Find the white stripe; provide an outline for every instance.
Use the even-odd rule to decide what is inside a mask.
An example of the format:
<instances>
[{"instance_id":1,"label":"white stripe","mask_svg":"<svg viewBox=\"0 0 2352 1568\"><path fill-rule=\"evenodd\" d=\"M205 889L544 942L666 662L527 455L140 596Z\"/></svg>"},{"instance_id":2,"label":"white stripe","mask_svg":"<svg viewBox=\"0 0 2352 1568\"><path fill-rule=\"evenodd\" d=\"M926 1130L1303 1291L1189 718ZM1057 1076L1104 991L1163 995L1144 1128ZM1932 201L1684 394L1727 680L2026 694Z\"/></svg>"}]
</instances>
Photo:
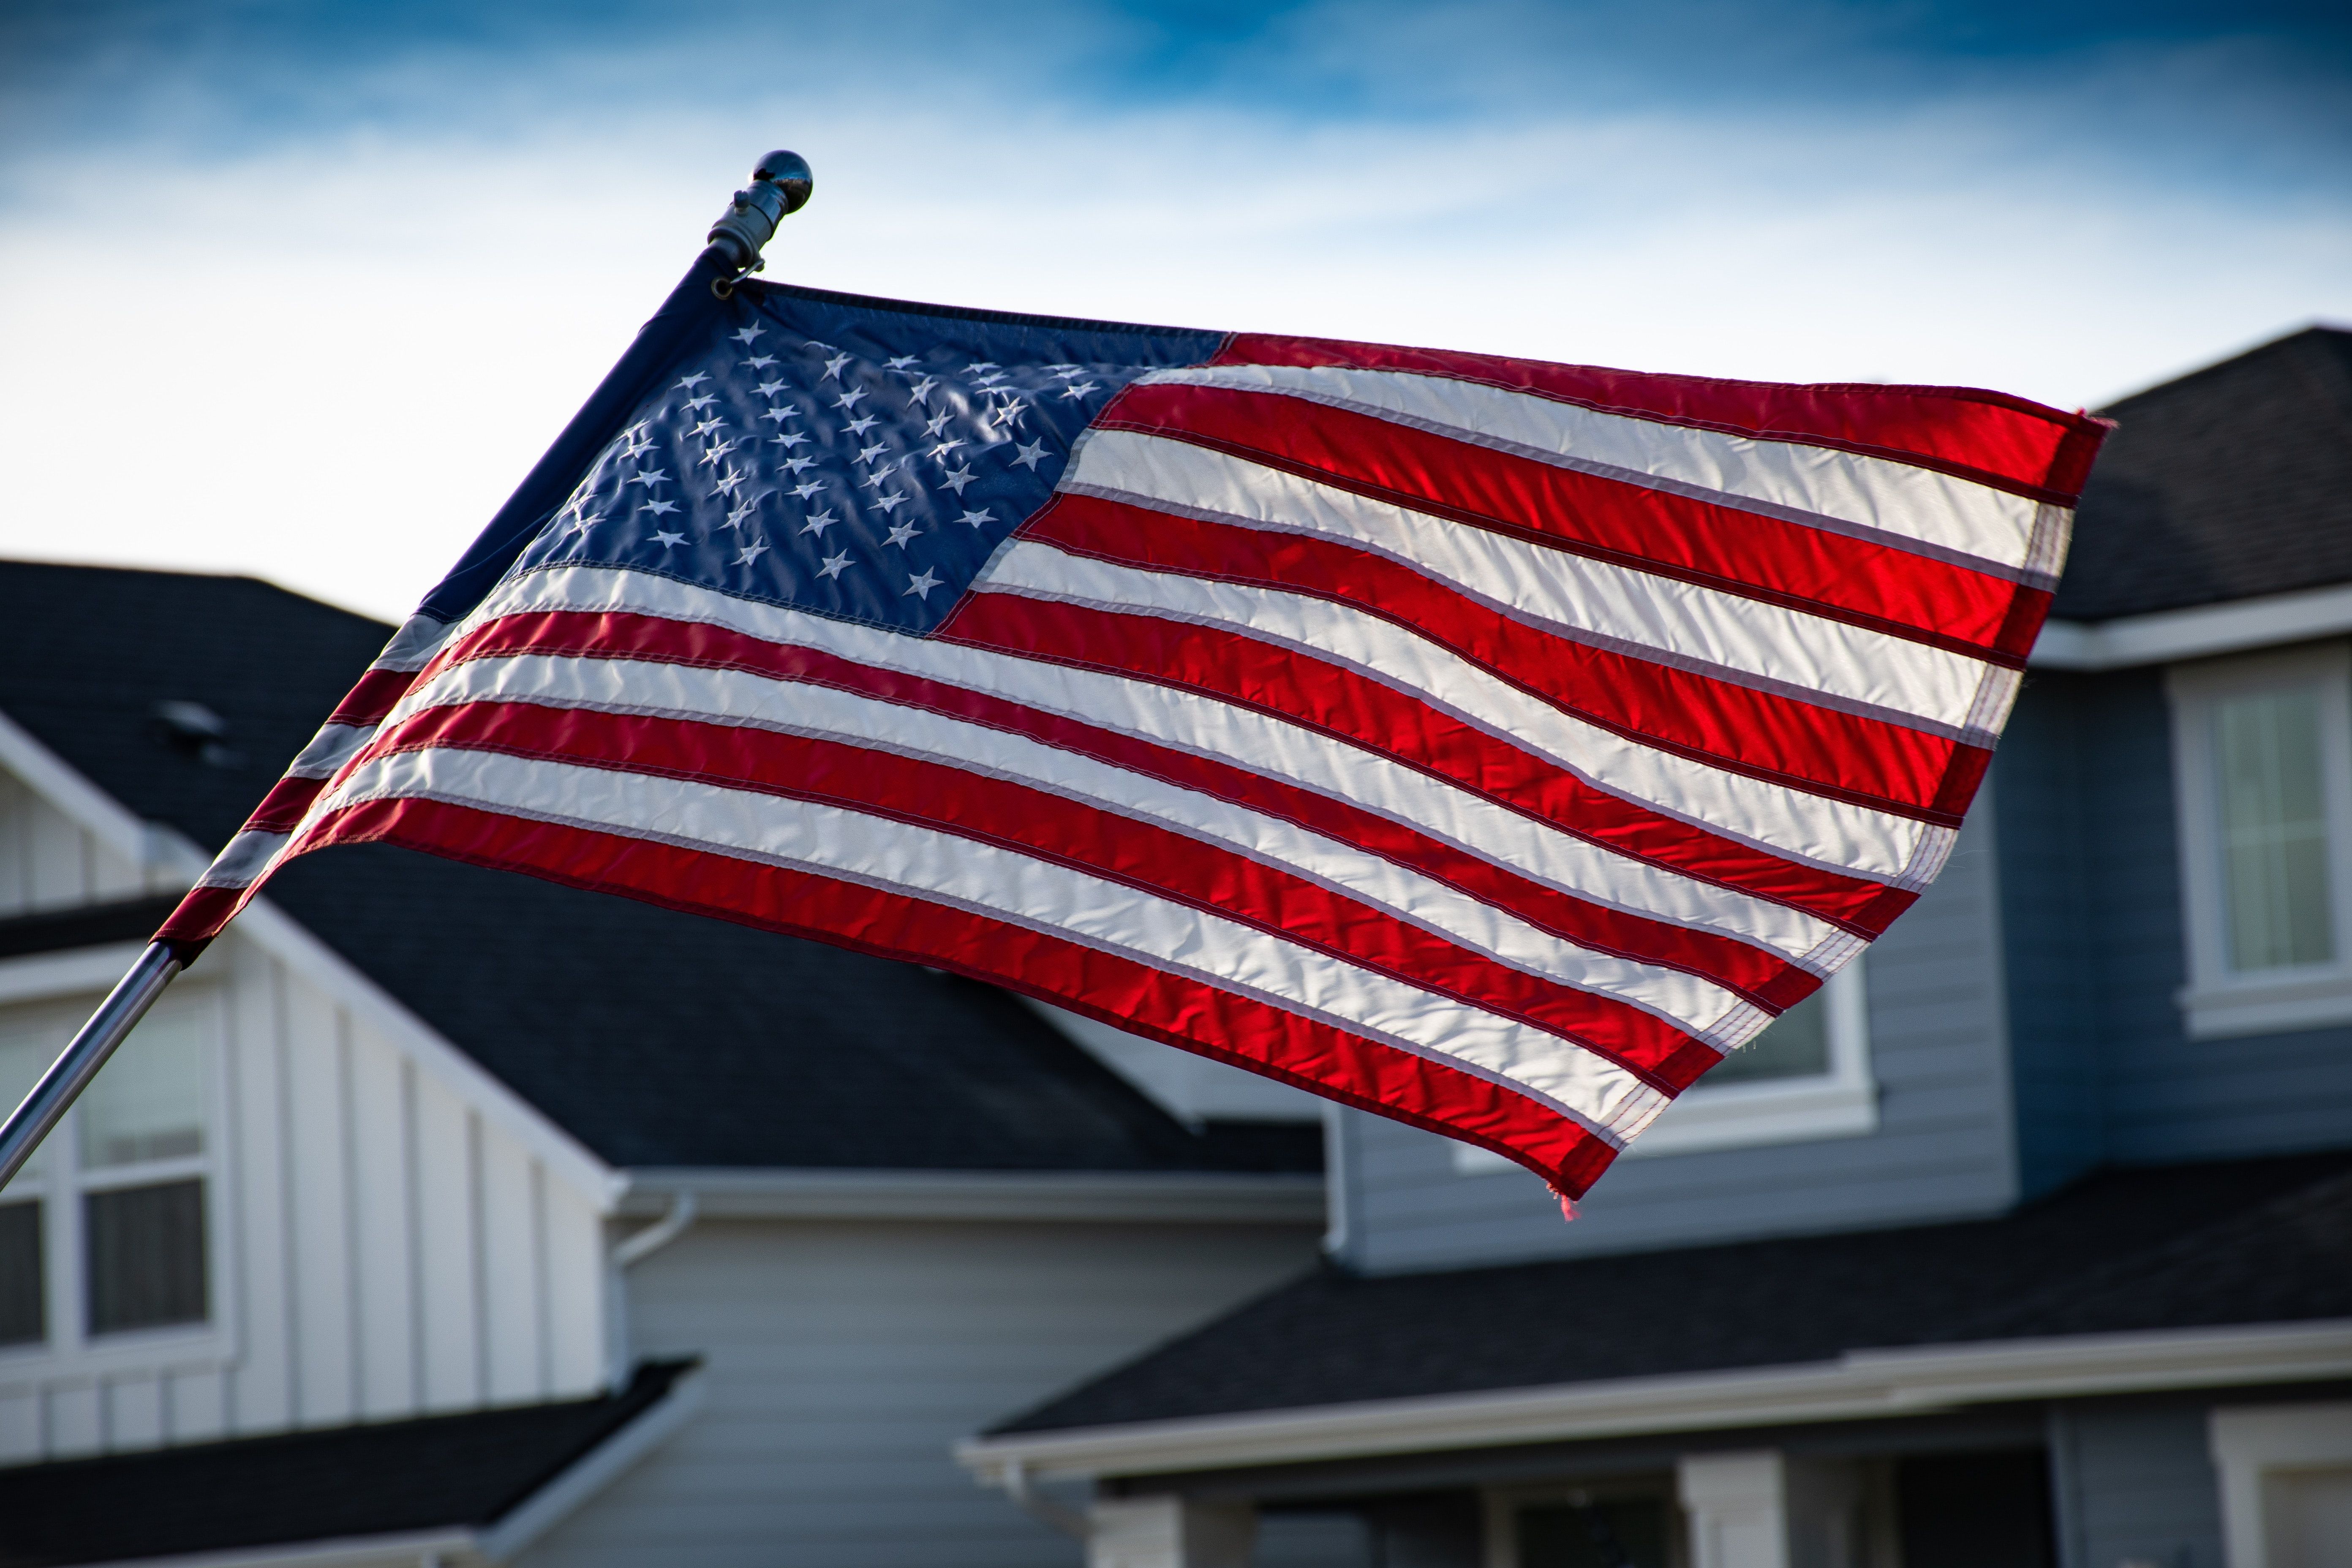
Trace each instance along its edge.
<instances>
[{"instance_id":1,"label":"white stripe","mask_svg":"<svg viewBox=\"0 0 2352 1568\"><path fill-rule=\"evenodd\" d=\"M331 791L331 809L377 798L426 798L593 828L798 868L1009 919L1223 985L1433 1058L1449 1060L1535 1094L1619 1146L1658 1111L1666 1098L1620 1067L1552 1035L1370 972L1203 911L1010 850L846 809L671 779L479 752L436 749L370 758Z\"/></svg>"},{"instance_id":2,"label":"white stripe","mask_svg":"<svg viewBox=\"0 0 2352 1568\"><path fill-rule=\"evenodd\" d=\"M1439 374L1349 368L1244 366L1162 370L1139 377L1139 384L1173 383L1282 394L1405 422L1443 434L1518 450L1612 477L1658 481L1738 505L1743 500L1804 521L1824 519L2013 572L2050 569L2035 550L2042 507L2035 501L1984 484L1905 463L1791 441L1759 439L1616 414Z\"/></svg>"},{"instance_id":3,"label":"white stripe","mask_svg":"<svg viewBox=\"0 0 2352 1568\"><path fill-rule=\"evenodd\" d=\"M502 584L474 615L478 623L509 613L554 610L625 611L717 625L767 641L820 649L865 665L921 676L1256 772L1352 804L1575 896L1604 905L1754 942L1823 973L1836 968L1857 943L1819 917L1587 843L1473 794L1365 750L1277 718L1192 691L984 649L934 641L748 601L673 580L618 568L580 566L542 569Z\"/></svg>"},{"instance_id":4,"label":"white stripe","mask_svg":"<svg viewBox=\"0 0 2352 1568\"><path fill-rule=\"evenodd\" d=\"M364 746L376 731L376 725L351 725L330 723L322 726L286 771L289 777L310 779L327 778Z\"/></svg>"},{"instance_id":5,"label":"white stripe","mask_svg":"<svg viewBox=\"0 0 2352 1568\"><path fill-rule=\"evenodd\" d=\"M405 671L420 670L448 637L454 624L419 612L408 617L392 637L370 668Z\"/></svg>"},{"instance_id":6,"label":"white stripe","mask_svg":"<svg viewBox=\"0 0 2352 1568\"><path fill-rule=\"evenodd\" d=\"M1727 1051L1769 1020L1734 994L1701 977L1586 950L1421 874L1307 829L1163 781L996 729L816 684L785 681L750 673L629 660L525 655L475 660L443 671L414 695L416 710L488 700L742 725L865 747L1020 783L1130 818L1145 818L1305 878L1513 968L1642 1007Z\"/></svg>"},{"instance_id":7,"label":"white stripe","mask_svg":"<svg viewBox=\"0 0 2352 1568\"><path fill-rule=\"evenodd\" d=\"M1118 430L1097 430L1082 446L1061 488L1105 492L1363 543L1423 569L1480 599L1544 623L1557 634L1749 686L1957 736L1971 731L1988 683L2008 673L1979 659L1742 596L1575 555L1373 500L1188 442Z\"/></svg>"},{"instance_id":8,"label":"white stripe","mask_svg":"<svg viewBox=\"0 0 2352 1568\"><path fill-rule=\"evenodd\" d=\"M291 835L247 830L237 833L216 857L194 885L198 888L236 889L249 886L264 873L289 841Z\"/></svg>"},{"instance_id":9,"label":"white stripe","mask_svg":"<svg viewBox=\"0 0 2352 1568\"><path fill-rule=\"evenodd\" d=\"M1456 717L1604 791L1788 858L1883 881L1898 882L1915 872L1928 839L1948 830L1704 764L1630 740L1574 717L1394 622L1319 597L1119 565L1068 553L1047 544L1015 541L989 564L976 588L1218 626L1326 656Z\"/></svg>"}]
</instances>

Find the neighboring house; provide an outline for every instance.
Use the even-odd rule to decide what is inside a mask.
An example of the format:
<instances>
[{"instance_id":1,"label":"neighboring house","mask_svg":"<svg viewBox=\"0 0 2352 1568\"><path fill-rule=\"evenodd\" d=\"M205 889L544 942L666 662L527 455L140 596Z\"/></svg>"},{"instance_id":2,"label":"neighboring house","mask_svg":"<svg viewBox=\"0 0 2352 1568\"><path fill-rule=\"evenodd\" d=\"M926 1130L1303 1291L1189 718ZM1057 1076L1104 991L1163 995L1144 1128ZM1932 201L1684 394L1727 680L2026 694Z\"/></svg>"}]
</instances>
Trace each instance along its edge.
<instances>
[{"instance_id":1,"label":"neighboring house","mask_svg":"<svg viewBox=\"0 0 2352 1568\"><path fill-rule=\"evenodd\" d=\"M174 986L0 1200L0 1565L190 1559L208 1564L1021 1564L1076 1562L1076 1542L974 1484L950 1456L954 1438L1312 1268L1326 1217L1314 1106L1292 1090L1171 1052L1149 1063L1147 1095L1024 1003L961 979L541 881L372 847L298 861ZM0 563L0 1098L12 1106L385 639L389 628L247 579Z\"/></svg>"},{"instance_id":2,"label":"neighboring house","mask_svg":"<svg viewBox=\"0 0 2352 1568\"><path fill-rule=\"evenodd\" d=\"M2307 1568L2352 1563L2352 331L2312 329L2126 400L2081 509L2073 559L1990 782L1939 883L1854 967L1683 1099L1602 1182L1570 1226L1538 1180L1459 1144L1356 1112L1332 1117L1334 1251L1326 1268L992 1429L961 1451L978 1476L1090 1501L1097 1568L1206 1568L1245 1562L1253 1529L1321 1540L1325 1563L1402 1568Z\"/></svg>"}]
</instances>

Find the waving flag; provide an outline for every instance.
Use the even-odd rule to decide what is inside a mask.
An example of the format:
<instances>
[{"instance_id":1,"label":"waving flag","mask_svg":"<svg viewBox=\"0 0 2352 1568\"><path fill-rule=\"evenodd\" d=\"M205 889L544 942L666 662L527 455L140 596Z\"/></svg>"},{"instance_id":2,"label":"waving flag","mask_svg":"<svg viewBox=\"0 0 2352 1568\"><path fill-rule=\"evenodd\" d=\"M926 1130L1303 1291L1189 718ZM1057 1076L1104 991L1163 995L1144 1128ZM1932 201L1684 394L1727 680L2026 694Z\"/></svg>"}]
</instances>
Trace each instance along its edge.
<instances>
[{"instance_id":1,"label":"waving flag","mask_svg":"<svg viewBox=\"0 0 2352 1568\"><path fill-rule=\"evenodd\" d=\"M1982 391L1735 383L1367 345L952 310L749 282L722 301L692 277L571 434L362 680L162 934L205 941L286 857L340 842L384 841L953 970L1505 1153L1575 1196L1676 1094L1863 951L1939 871L2007 714L2063 557L2072 505L2101 434L2095 422Z\"/></svg>"}]
</instances>

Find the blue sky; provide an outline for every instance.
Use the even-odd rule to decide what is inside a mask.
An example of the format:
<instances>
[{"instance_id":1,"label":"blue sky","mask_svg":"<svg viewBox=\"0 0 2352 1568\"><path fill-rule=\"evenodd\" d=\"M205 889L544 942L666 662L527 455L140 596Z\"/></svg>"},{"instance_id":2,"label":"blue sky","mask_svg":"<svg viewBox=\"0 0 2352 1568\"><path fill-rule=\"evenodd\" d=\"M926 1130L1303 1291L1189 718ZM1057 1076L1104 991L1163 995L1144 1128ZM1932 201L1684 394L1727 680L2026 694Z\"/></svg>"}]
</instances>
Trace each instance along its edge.
<instances>
[{"instance_id":1,"label":"blue sky","mask_svg":"<svg viewBox=\"0 0 2352 1568\"><path fill-rule=\"evenodd\" d=\"M6 552L250 571L388 616L415 601L501 500L677 272L753 155L786 144L813 159L817 197L772 249L772 275L859 291L1067 314L1366 337L1713 374L1983 384L2070 405L2095 403L2315 320L2352 321L2352 26L2340 7L2134 4L1361 5L652 5L18 4L0 15L0 450L20 484L0 521Z\"/></svg>"}]
</instances>

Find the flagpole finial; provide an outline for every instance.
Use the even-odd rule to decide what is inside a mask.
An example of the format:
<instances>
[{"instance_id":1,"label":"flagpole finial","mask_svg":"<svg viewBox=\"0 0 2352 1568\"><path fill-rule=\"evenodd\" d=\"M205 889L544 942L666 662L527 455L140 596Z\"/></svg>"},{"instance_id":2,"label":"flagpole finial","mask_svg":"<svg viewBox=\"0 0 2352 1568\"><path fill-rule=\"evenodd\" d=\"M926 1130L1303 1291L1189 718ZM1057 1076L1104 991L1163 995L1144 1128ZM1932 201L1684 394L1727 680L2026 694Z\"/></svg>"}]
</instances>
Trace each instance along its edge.
<instances>
[{"instance_id":1,"label":"flagpole finial","mask_svg":"<svg viewBox=\"0 0 2352 1568\"><path fill-rule=\"evenodd\" d=\"M719 252L721 259L739 276L762 266L761 251L782 218L806 204L813 188L813 174L805 159L786 149L768 152L755 165L751 184L735 194L729 208L714 224L706 237L709 246Z\"/></svg>"}]
</instances>

